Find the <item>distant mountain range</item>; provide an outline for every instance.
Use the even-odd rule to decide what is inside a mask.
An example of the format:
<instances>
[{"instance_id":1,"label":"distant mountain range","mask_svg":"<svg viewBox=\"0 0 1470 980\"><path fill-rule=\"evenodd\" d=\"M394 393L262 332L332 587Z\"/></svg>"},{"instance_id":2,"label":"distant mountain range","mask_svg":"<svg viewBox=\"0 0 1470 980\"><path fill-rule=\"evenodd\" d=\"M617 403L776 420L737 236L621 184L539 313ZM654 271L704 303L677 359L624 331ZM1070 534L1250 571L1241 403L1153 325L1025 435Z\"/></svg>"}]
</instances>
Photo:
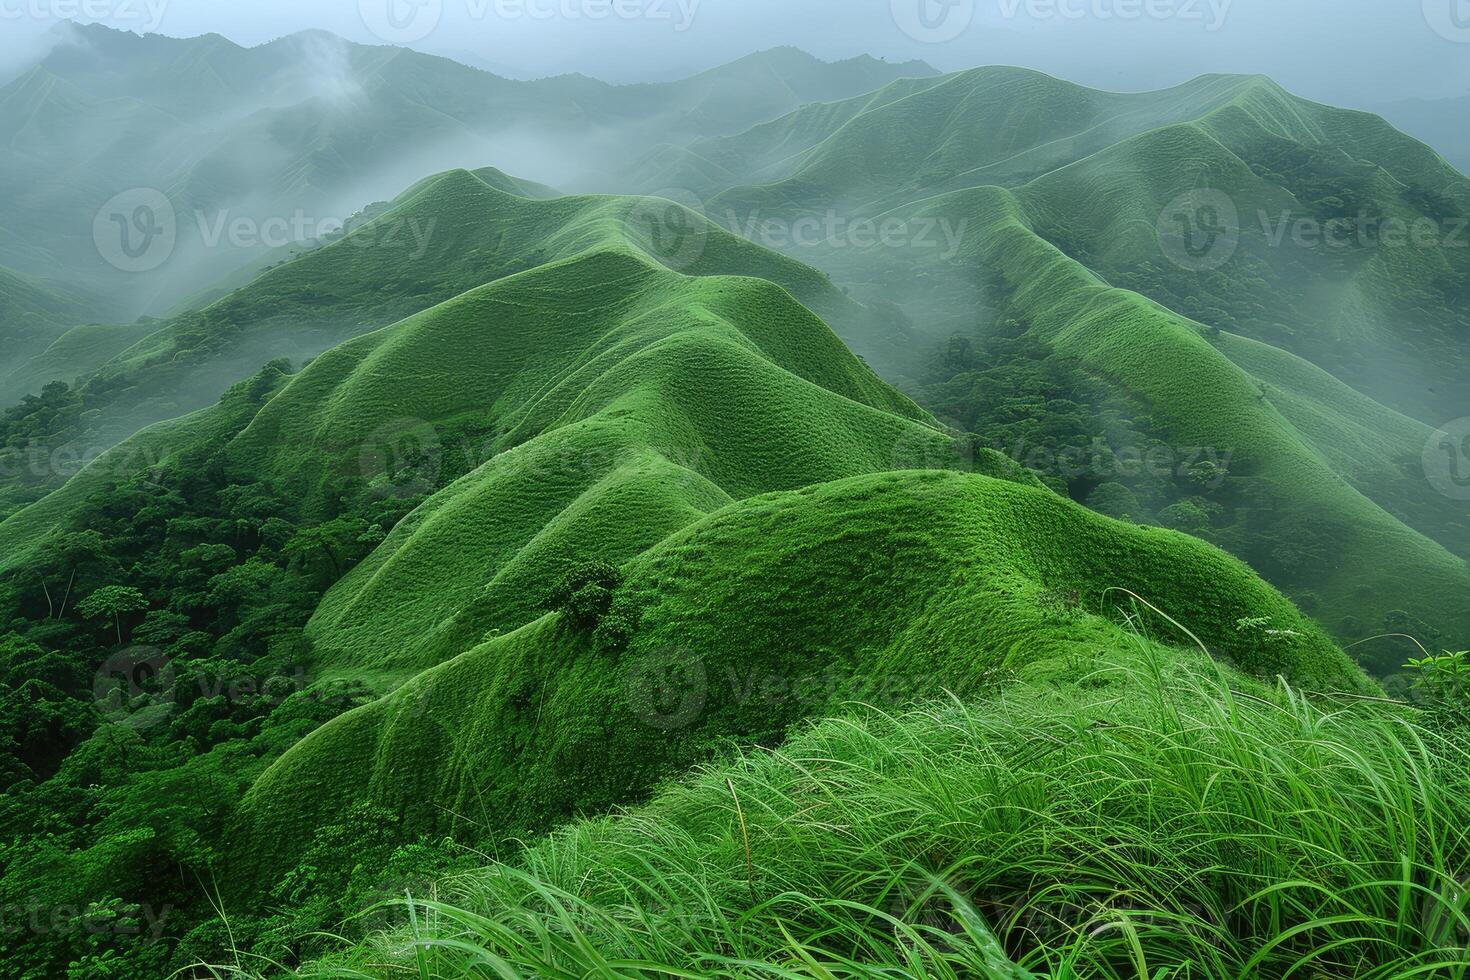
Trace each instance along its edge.
<instances>
[{"instance_id":1,"label":"distant mountain range","mask_svg":"<svg viewBox=\"0 0 1470 980\"><path fill-rule=\"evenodd\" d=\"M736 132L807 102L848 97L909 74L933 74L922 62L895 66L866 57L829 65L793 49L769 50L676 84L614 86L580 75L517 82L409 49L355 45L325 32L308 32L247 49L214 34L186 39L127 34L96 26L61 29L47 57L0 90L0 129L11 134L0 152L0 240L0 264L34 276L92 286L108 294L113 319L165 311L200 285L250 263L266 246L311 236L425 175L452 166L476 168L492 165L568 187L580 186L657 142ZM94 234L113 235L109 203L126 229L138 201L115 196L150 188L149 212L173 212L154 243L158 271L143 283L125 256L100 255Z\"/></svg>"}]
</instances>

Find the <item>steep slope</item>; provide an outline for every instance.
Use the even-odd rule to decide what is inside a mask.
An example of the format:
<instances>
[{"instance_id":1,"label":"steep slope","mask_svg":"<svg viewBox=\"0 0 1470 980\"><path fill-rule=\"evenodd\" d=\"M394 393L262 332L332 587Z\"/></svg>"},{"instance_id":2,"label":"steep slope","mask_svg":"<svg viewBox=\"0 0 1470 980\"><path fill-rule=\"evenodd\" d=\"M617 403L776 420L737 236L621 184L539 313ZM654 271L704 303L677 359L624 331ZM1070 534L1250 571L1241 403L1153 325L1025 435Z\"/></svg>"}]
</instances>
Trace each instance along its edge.
<instances>
[{"instance_id":1,"label":"steep slope","mask_svg":"<svg viewBox=\"0 0 1470 980\"><path fill-rule=\"evenodd\" d=\"M883 700L800 729L778 750L744 752L699 768L638 809L576 820L551 835L500 851L455 874L403 874L404 862L360 863L354 882L359 897L410 892L417 915L398 905L370 913L389 930L306 972L389 978L408 970L433 978L451 978L492 957L519 975L593 971L609 959L668 975L728 976L787 973L794 954L854 980L906 975L1028 980L1065 972L1115 980L1151 970L1217 976L1283 976L1308 961L1319 975L1385 979L1420 972L1455 972L1465 960L1459 937L1440 925L1455 910L1456 882L1470 855L1460 828L1470 817L1470 765L1382 704L1292 698L1185 654L1141 642L1136 650L1106 649L1060 677L1040 671L1002 689L896 711ZM1396 920L1402 889L1423 881L1429 913ZM1118 914L1176 924L1168 929L1105 928L1099 920ZM1340 894L1361 896L1344 912ZM1397 788L1384 806L1386 779Z\"/></svg>"},{"instance_id":2,"label":"steep slope","mask_svg":"<svg viewBox=\"0 0 1470 980\"><path fill-rule=\"evenodd\" d=\"M1260 77L1206 76L1172 90L1131 95L1097 92L1021 69L984 68L917 83L899 82L872 96L831 107L810 107L730 141L698 144L652 168L642 182L667 186L684 178L715 220L740 231L768 218L786 223L835 213L841 232L861 222L882 222L896 208L952 190L987 185L1018 188L1039 233L1098 273L1204 322L1280 346L1313 361L1382 403L1437 426L1470 401L1463 341L1470 331L1463 300L1470 295L1470 183L1430 150L1375 117L1307 102ZM911 248L854 247L848 236L802 248L802 258L873 294L897 289L942 336L964 313L930 296L931 282L915 282L910 269L934 258ZM1190 203L1215 205L1229 226L1222 251L1200 264L1159 233L1206 215L1180 211Z\"/></svg>"},{"instance_id":3,"label":"steep slope","mask_svg":"<svg viewBox=\"0 0 1470 980\"><path fill-rule=\"evenodd\" d=\"M1127 640L1115 617L1131 591L1181 619L1220 657L1267 678L1280 673L1314 689L1372 690L1326 635L1235 559L1186 535L1111 521L1057 496L997 453L970 455L914 405L880 381L785 289L761 279L677 274L629 243L607 244L598 210L562 234L601 245L488 284L327 352L285 383L262 376L209 410L141 432L47 498L0 524L0 570L13 577L74 526L68 515L92 494L133 476L115 463L151 453L147 481L164 489L208 471L219 487L249 481L290 502L284 516L309 527L353 492L427 498L328 592L308 628L313 676L363 681L393 693L322 728L273 765L248 796L227 848L252 855L224 885L240 896L271 887L349 799L396 808L403 840L474 821L497 837L546 826L570 814L633 800L725 739L775 743L789 725L864 692L864 677L897 699L1004 683L1013 672L1045 673ZM624 577L593 631L544 605L564 571L592 559L622 565Z\"/></svg>"},{"instance_id":4,"label":"steep slope","mask_svg":"<svg viewBox=\"0 0 1470 980\"><path fill-rule=\"evenodd\" d=\"M236 440L227 457L238 472L269 476L308 503L331 475L358 471L366 448L390 453L394 439L427 441L429 473L452 453L470 472L413 514L323 602L310 628L323 664L354 673L422 667L459 652L491 629L512 629L539 615L540 596L559 563L577 554L621 563L687 523L738 498L953 456L949 436L855 361L823 323L769 281L721 278L691 280L648 263L637 252L597 252L486 286L317 358ZM411 483L422 474L381 474Z\"/></svg>"},{"instance_id":5,"label":"steep slope","mask_svg":"<svg viewBox=\"0 0 1470 980\"><path fill-rule=\"evenodd\" d=\"M1148 406L1152 420L1179 445L1228 447L1233 458L1216 498L1228 515L1218 538L1292 593L1316 597L1315 613L1339 636L1362 638L1391 629L1405 611L1418 631L1426 624L1453 645L1470 632L1470 564L1397 520L1353 486L1382 495L1428 528L1453 518L1455 504L1437 498L1425 480L1391 476L1386 471L1422 448L1428 429L1376 406L1365 418L1350 420L1351 406L1372 406L1362 395L1348 397L1341 387L1284 354L1238 338L1221 338L1219 350L1211 345L1206 329L1134 293L1111 287L1035 233L1014 194L990 187L927 201L924 210L964 209L976 227L961 260L987 292L1000 315L1018 318L1039 340L1077 359L1086 370ZM1221 352L1225 351L1290 386L1278 411L1273 390ZM1386 443L1394 446L1393 456L1377 463L1341 463L1345 456L1380 452ZM1386 425L1368 439L1359 427L1376 418ZM1322 398L1342 399L1325 413ZM1463 534L1446 539L1463 546Z\"/></svg>"},{"instance_id":6,"label":"steep slope","mask_svg":"<svg viewBox=\"0 0 1470 980\"><path fill-rule=\"evenodd\" d=\"M1409 100L1372 107L1373 111L1387 119L1404 132L1435 148L1462 173L1470 174L1470 138L1465 131L1464 120L1470 111L1470 97L1464 96L1457 98Z\"/></svg>"}]
</instances>

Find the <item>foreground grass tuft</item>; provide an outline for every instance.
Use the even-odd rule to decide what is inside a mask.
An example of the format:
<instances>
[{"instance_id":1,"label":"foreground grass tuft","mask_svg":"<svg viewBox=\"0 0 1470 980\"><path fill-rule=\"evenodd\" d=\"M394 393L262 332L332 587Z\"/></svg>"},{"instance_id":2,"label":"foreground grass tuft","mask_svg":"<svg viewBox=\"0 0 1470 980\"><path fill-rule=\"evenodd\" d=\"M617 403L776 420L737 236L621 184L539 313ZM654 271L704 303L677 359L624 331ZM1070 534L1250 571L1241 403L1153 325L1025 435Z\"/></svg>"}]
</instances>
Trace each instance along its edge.
<instances>
[{"instance_id":1,"label":"foreground grass tuft","mask_svg":"<svg viewBox=\"0 0 1470 980\"><path fill-rule=\"evenodd\" d=\"M969 705L949 702L895 716L869 709L821 723L777 750L709 768L636 812L577 824L528 850L516 866L498 865L445 883L435 899L405 902L405 926L311 971L319 976L540 977L1465 977L1470 929L1470 765L1445 739L1416 725L1400 707L1359 699L1311 700L1285 687L1267 694L1205 664L1149 652L1127 663L1101 663L1074 685L1030 685Z\"/></svg>"}]
</instances>

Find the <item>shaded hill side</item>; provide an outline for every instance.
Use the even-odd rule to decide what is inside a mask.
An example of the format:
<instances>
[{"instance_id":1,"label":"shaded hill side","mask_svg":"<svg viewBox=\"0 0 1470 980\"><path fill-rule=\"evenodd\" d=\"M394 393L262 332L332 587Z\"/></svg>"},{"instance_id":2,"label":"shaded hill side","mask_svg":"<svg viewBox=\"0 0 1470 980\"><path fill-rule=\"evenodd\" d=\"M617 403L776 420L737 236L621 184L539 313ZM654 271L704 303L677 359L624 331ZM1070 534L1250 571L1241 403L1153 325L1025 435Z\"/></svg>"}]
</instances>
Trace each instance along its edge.
<instances>
[{"instance_id":1,"label":"shaded hill side","mask_svg":"<svg viewBox=\"0 0 1470 980\"><path fill-rule=\"evenodd\" d=\"M109 325L89 324L74 326L54 338L45 348L29 357L14 362L14 369L0 377L0 398L10 404L29 394L39 393L46 384L57 381L71 383L86 377L157 329L158 323L143 320L129 325Z\"/></svg>"},{"instance_id":2,"label":"shaded hill side","mask_svg":"<svg viewBox=\"0 0 1470 980\"><path fill-rule=\"evenodd\" d=\"M7 385L6 377L15 366L45 348L68 329L86 321L96 314L94 305L85 298L65 295L54 287L0 266L0 354L0 385Z\"/></svg>"},{"instance_id":3,"label":"shaded hill side","mask_svg":"<svg viewBox=\"0 0 1470 980\"><path fill-rule=\"evenodd\" d=\"M1333 470L1330 461L1354 450L1371 455L1383 443L1357 440L1353 424L1311 408L1313 388L1334 387L1299 367L1283 376L1305 381L1278 412L1271 389L1211 346L1203 328L1135 294L1109 286L1034 233L1016 197L1000 189L981 189L928 202L927 209L965 209L976 225L962 260L1005 316L1016 317L1041 341L1077 359L1087 370L1150 406L1152 421L1179 444L1228 448L1234 455L1223 487L1246 535L1226 540L1237 553L1290 589L1313 593L1321 603L1316 612L1337 635L1357 639L1378 633L1400 611L1444 634L1450 644L1470 634L1469 569L1466 561L1400 523ZM1422 521L1448 518L1444 503L1425 505L1433 489L1384 474L1413 446L1401 446L1390 460L1348 468L1366 491L1392 487L1408 495ZM1392 425L1379 438L1416 437L1425 430L1381 410L1375 414ZM1241 357L1246 364L1263 362L1280 379L1288 358L1249 347ZM1270 555L1273 540L1299 548L1288 567ZM1221 349L1234 350L1247 342L1226 341Z\"/></svg>"},{"instance_id":4,"label":"shaded hill side","mask_svg":"<svg viewBox=\"0 0 1470 980\"><path fill-rule=\"evenodd\" d=\"M1470 230L1456 231L1470 212L1470 186L1436 159L1414 161L1434 154L1402 136L1397 176L1369 158L1349 158L1338 145L1371 150L1383 122L1363 116L1356 136L1337 126L1320 134L1322 143L1304 143L1277 134L1278 122L1246 98L1197 122L1160 129L1122 143L1028 184L1018 192L1043 237L1116 284L1128 286L1205 323L1254 337L1306 357L1369 396L1434 425L1470 400L1465 374L1464 341L1470 331L1461 300L1470 294ZM1165 256L1186 254L1171 239L1158 236L1179 231L1168 219L1171 203L1192 192L1229 205L1236 231L1197 268L1172 264Z\"/></svg>"},{"instance_id":5,"label":"shaded hill side","mask_svg":"<svg viewBox=\"0 0 1470 980\"><path fill-rule=\"evenodd\" d=\"M723 737L774 744L789 724L851 698L897 702L940 692L972 693L1018 672L1039 671L1126 641L1104 612L1117 597L1108 588L1130 588L1184 617L1221 656L1265 677L1283 673L1311 686L1365 690L1359 673L1325 636L1238 562L1187 536L1112 522L1044 491L973 475L898 473L857 478L735 503L665 541L629 565L615 604L637 612L630 639L620 653L600 648L561 617L547 617L424 673L387 698L331 722L290 751L255 784L242 808L236 847L268 859L254 870L257 886L291 865L296 844L348 804L367 799L403 815L406 830L515 833L638 798L667 775L706 755ZM1284 643L1262 645L1235 622L1257 615L1290 632Z\"/></svg>"}]
</instances>

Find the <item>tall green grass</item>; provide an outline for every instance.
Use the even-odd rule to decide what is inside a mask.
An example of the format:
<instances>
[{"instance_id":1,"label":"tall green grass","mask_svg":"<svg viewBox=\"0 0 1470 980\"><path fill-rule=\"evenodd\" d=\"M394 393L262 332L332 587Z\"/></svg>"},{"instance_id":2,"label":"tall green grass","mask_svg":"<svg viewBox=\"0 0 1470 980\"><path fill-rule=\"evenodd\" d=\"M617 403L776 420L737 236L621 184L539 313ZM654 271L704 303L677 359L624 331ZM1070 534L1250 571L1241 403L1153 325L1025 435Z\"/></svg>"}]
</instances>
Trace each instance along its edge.
<instances>
[{"instance_id":1,"label":"tall green grass","mask_svg":"<svg viewBox=\"0 0 1470 980\"><path fill-rule=\"evenodd\" d=\"M1360 699L1311 699L1284 686L1270 692L1197 661L1145 648L1141 656L1097 662L1074 684L1027 685L973 704L942 703L895 716L869 709L816 725L778 751L739 755L667 790L639 811L579 823L526 850L519 863L494 865L403 903L405 925L308 972L333 977L1111 977L1151 980L1175 977L1464 977L1469 973L1470 771L1460 747L1418 725L1402 706Z\"/></svg>"}]
</instances>

